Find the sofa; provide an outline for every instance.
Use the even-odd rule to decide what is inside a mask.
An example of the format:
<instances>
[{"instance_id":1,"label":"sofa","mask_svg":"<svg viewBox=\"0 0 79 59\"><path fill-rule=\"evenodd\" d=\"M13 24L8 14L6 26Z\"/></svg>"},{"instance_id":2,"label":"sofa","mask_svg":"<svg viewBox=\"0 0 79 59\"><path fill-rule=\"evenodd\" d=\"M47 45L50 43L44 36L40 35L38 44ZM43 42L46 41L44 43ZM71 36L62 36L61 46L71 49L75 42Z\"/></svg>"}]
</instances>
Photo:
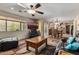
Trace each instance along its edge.
<instances>
[{"instance_id":1,"label":"sofa","mask_svg":"<svg viewBox=\"0 0 79 59\"><path fill-rule=\"evenodd\" d=\"M0 52L3 51L5 51L19 47L18 46L18 41L16 37L8 37L6 38L0 38Z\"/></svg>"},{"instance_id":2,"label":"sofa","mask_svg":"<svg viewBox=\"0 0 79 59\"><path fill-rule=\"evenodd\" d=\"M60 49L70 53L74 55L79 55L79 49L77 50L72 50L66 49L65 47L62 49ZM79 42L79 41L75 36L75 42ZM67 41L68 37L62 39L66 39ZM66 44L63 45L66 46ZM77 40L76 41L76 39L77 39ZM66 41L66 43L67 43L67 42Z\"/></svg>"}]
</instances>

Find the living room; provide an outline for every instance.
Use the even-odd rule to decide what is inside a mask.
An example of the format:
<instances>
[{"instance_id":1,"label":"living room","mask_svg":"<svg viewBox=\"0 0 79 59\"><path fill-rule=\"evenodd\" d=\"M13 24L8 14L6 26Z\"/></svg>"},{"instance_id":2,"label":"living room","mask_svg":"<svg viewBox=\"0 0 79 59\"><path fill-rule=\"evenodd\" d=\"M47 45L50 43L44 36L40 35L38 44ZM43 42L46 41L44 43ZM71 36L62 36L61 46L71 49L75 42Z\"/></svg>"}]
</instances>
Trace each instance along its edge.
<instances>
[{"instance_id":1,"label":"living room","mask_svg":"<svg viewBox=\"0 0 79 59\"><path fill-rule=\"evenodd\" d=\"M66 39L70 37L71 39L71 37L75 37L75 39L78 39L78 34L79 36L78 30L79 32L79 26L78 28L79 24L79 14L78 16L79 11L77 10L79 10L78 5L79 5L77 2L76 4L74 3L70 4L72 3L66 3L68 4L62 3L3 3L1 4L0 2L0 44L1 42L0 47L0 55L57 55L55 54L60 55L72 55L79 54L79 53L75 52L74 53L72 52L66 51L61 49L57 51L57 53L55 52L56 50L57 45L60 45L58 44L61 40L62 39ZM67 47L66 47L67 49L69 48ZM78 46L77 48L79 48Z\"/></svg>"}]
</instances>

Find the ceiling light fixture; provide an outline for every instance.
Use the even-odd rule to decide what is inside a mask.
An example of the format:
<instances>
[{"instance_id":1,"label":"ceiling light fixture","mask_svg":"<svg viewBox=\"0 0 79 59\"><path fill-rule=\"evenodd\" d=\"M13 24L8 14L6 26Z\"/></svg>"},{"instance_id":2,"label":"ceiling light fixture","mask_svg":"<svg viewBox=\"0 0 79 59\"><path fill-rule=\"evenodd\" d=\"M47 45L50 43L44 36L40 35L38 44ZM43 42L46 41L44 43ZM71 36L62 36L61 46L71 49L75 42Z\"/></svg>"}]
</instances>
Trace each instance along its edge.
<instances>
[{"instance_id":1,"label":"ceiling light fixture","mask_svg":"<svg viewBox=\"0 0 79 59\"><path fill-rule=\"evenodd\" d=\"M33 10L28 10L26 11L30 14L35 14L35 11Z\"/></svg>"}]
</instances>

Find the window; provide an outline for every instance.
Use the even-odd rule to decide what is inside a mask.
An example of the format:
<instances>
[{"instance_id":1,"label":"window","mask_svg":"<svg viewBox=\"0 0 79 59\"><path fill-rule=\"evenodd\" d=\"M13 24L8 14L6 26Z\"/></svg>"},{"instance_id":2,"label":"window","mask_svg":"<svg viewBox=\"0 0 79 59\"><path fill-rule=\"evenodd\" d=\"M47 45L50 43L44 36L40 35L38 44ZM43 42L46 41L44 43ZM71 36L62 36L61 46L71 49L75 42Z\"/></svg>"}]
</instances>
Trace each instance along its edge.
<instances>
[{"instance_id":1,"label":"window","mask_svg":"<svg viewBox=\"0 0 79 59\"><path fill-rule=\"evenodd\" d=\"M7 20L0 20L0 31L24 31L24 22L11 21Z\"/></svg>"},{"instance_id":2,"label":"window","mask_svg":"<svg viewBox=\"0 0 79 59\"><path fill-rule=\"evenodd\" d=\"M6 31L6 21L4 20L0 20L0 31Z\"/></svg>"},{"instance_id":3,"label":"window","mask_svg":"<svg viewBox=\"0 0 79 59\"><path fill-rule=\"evenodd\" d=\"M7 22L7 31L20 31L20 22L8 21Z\"/></svg>"}]
</instances>

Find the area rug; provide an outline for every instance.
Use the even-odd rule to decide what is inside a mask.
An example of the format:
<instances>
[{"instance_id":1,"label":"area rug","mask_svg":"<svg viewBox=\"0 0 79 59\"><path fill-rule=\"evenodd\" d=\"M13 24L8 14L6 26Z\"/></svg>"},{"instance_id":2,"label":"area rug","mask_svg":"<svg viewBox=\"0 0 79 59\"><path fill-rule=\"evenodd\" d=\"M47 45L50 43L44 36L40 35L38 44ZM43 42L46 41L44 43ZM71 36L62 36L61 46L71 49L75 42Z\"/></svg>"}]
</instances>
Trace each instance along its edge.
<instances>
[{"instance_id":1,"label":"area rug","mask_svg":"<svg viewBox=\"0 0 79 59\"><path fill-rule=\"evenodd\" d=\"M54 52L56 48L55 46L51 46L49 45L46 47L42 50L41 49L40 55L54 55Z\"/></svg>"}]
</instances>

